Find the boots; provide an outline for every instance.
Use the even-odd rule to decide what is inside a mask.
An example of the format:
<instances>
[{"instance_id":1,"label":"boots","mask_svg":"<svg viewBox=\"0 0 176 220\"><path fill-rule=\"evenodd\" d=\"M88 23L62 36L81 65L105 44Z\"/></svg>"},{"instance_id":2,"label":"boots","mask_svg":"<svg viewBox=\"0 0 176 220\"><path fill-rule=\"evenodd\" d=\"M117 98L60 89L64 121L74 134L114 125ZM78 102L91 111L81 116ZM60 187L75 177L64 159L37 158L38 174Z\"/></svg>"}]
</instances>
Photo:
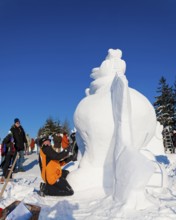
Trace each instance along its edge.
<instances>
[{"instance_id":1,"label":"boots","mask_svg":"<svg viewBox=\"0 0 176 220\"><path fill-rule=\"evenodd\" d=\"M44 191L45 189L46 184L42 182L40 184L40 188L39 195L42 197L46 196L45 195Z\"/></svg>"}]
</instances>

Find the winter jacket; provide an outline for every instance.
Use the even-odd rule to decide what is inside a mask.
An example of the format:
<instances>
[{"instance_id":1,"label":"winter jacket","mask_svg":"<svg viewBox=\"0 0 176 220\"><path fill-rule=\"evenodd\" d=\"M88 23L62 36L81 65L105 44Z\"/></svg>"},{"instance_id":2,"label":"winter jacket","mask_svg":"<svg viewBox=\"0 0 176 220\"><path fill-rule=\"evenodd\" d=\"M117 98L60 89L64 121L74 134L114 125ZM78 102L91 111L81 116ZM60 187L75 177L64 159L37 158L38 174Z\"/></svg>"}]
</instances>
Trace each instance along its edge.
<instances>
[{"instance_id":1,"label":"winter jacket","mask_svg":"<svg viewBox=\"0 0 176 220\"><path fill-rule=\"evenodd\" d=\"M30 146L31 140L30 136L27 134L26 137L27 142L28 146Z\"/></svg>"},{"instance_id":2,"label":"winter jacket","mask_svg":"<svg viewBox=\"0 0 176 220\"><path fill-rule=\"evenodd\" d=\"M27 144L27 141L25 132L22 126L16 127L18 126L13 125L10 130L12 133L14 140L15 145L14 145L16 150L19 151L24 150L25 148L24 144Z\"/></svg>"},{"instance_id":3,"label":"winter jacket","mask_svg":"<svg viewBox=\"0 0 176 220\"><path fill-rule=\"evenodd\" d=\"M61 148L62 137L61 136L56 134L56 135L53 136L54 147L57 148Z\"/></svg>"},{"instance_id":4,"label":"winter jacket","mask_svg":"<svg viewBox=\"0 0 176 220\"><path fill-rule=\"evenodd\" d=\"M59 153L56 152L52 147L52 146L45 145L41 147L39 157L39 164L41 172L42 179L47 183L51 185L52 185L62 176L62 172L61 165L62 167L65 163L64 159L68 156L68 151L65 150Z\"/></svg>"},{"instance_id":5,"label":"winter jacket","mask_svg":"<svg viewBox=\"0 0 176 220\"><path fill-rule=\"evenodd\" d=\"M8 154L14 155L15 151L14 144L14 139L12 135L13 134L9 134L3 139L2 144L3 145L5 145L4 150L5 148L5 155Z\"/></svg>"},{"instance_id":6,"label":"winter jacket","mask_svg":"<svg viewBox=\"0 0 176 220\"><path fill-rule=\"evenodd\" d=\"M33 138L31 138L30 147L32 149L34 149L35 145L35 142Z\"/></svg>"}]
</instances>

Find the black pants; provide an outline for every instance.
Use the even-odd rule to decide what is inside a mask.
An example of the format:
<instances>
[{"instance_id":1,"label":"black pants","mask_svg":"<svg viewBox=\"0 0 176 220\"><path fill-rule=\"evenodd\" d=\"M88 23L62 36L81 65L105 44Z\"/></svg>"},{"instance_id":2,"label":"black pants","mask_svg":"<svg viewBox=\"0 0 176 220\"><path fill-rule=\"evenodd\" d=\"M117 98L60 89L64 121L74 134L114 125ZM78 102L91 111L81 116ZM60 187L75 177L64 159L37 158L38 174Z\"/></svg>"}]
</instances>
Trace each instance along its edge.
<instances>
[{"instance_id":1,"label":"black pants","mask_svg":"<svg viewBox=\"0 0 176 220\"><path fill-rule=\"evenodd\" d=\"M70 196L74 194L74 192L72 188L69 184L66 179L67 174L68 176L69 171L65 170L62 170L62 175L59 179L59 181L52 185L48 184L46 184L44 191L45 195L56 196Z\"/></svg>"},{"instance_id":2,"label":"black pants","mask_svg":"<svg viewBox=\"0 0 176 220\"><path fill-rule=\"evenodd\" d=\"M8 152L5 156L5 158L2 164L3 174L4 177L7 178L8 172L8 170L10 166L13 161L14 157L14 155L12 155Z\"/></svg>"}]
</instances>

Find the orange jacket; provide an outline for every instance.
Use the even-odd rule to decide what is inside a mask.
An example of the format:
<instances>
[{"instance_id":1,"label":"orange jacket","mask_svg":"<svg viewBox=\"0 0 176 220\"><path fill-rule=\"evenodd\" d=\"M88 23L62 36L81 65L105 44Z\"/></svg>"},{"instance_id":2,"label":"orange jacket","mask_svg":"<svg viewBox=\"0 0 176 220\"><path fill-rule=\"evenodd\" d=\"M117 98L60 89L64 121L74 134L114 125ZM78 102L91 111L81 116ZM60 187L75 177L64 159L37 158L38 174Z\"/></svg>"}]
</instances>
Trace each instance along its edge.
<instances>
[{"instance_id":1,"label":"orange jacket","mask_svg":"<svg viewBox=\"0 0 176 220\"><path fill-rule=\"evenodd\" d=\"M65 149L69 146L69 140L66 134L63 134L62 141L62 148Z\"/></svg>"},{"instance_id":2,"label":"orange jacket","mask_svg":"<svg viewBox=\"0 0 176 220\"><path fill-rule=\"evenodd\" d=\"M62 166L66 164L64 160L62 161L68 154L68 152L63 151L59 153L55 152L52 148L51 146L45 146L41 148L40 151L39 163L41 171L41 175L43 180L51 185L52 185L61 177L62 173L61 165ZM60 161L61 160L61 163Z\"/></svg>"},{"instance_id":3,"label":"orange jacket","mask_svg":"<svg viewBox=\"0 0 176 220\"><path fill-rule=\"evenodd\" d=\"M32 150L35 146L35 142L33 138L31 138L31 141L30 146Z\"/></svg>"}]
</instances>

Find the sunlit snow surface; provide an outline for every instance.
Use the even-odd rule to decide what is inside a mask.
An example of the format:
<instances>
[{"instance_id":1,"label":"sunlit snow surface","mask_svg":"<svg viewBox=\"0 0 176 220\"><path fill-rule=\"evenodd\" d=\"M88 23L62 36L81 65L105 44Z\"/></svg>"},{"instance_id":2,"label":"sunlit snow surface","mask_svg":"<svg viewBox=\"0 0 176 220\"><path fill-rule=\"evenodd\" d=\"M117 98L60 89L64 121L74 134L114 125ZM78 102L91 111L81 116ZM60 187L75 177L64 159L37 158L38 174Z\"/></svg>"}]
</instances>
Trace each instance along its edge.
<instances>
[{"instance_id":1,"label":"sunlit snow surface","mask_svg":"<svg viewBox=\"0 0 176 220\"><path fill-rule=\"evenodd\" d=\"M128 209L117 211L119 208L113 200L111 196L104 196L104 193L99 188L95 188L76 192L72 197L40 197L36 191L39 190L39 184L41 180L39 168L37 162L37 154L35 153L26 157L25 166L26 172L14 174L14 182L8 183L7 188L3 195L3 197L0 202L0 207L4 208L16 200L22 200L27 203L35 204L41 207L41 211L39 220L51 219L66 220L107 220L111 219L114 220L118 219L139 220L143 219L150 220L150 219L165 220L175 219L176 205L176 159L175 161L176 155L158 156L158 158L165 168L169 177L169 187L164 189L160 192L153 192L149 190L146 191L146 196L152 203L152 205L143 210Z\"/></svg>"}]
</instances>

